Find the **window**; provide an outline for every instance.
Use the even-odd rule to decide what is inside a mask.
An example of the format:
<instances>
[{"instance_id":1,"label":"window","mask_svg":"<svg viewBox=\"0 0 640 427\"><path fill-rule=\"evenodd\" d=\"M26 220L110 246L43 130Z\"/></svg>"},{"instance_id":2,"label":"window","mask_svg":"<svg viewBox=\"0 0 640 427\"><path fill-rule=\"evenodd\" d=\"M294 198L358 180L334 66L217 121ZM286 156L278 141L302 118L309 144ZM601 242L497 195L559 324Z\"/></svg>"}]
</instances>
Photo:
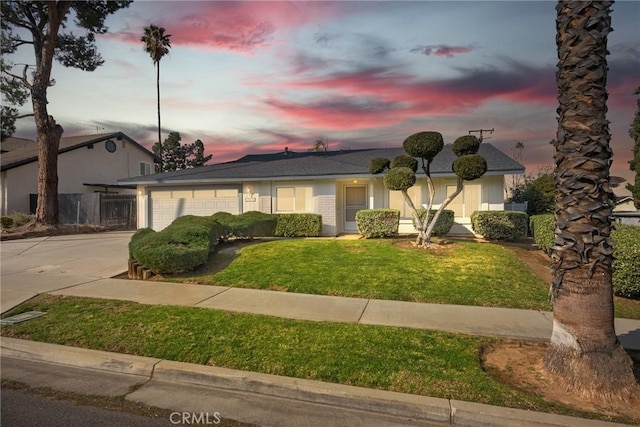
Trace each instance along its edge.
<instances>
[{"instance_id":1,"label":"window","mask_svg":"<svg viewBox=\"0 0 640 427\"><path fill-rule=\"evenodd\" d=\"M311 195L311 188L305 187L278 187L276 190L276 212L307 212L307 200Z\"/></svg>"},{"instance_id":2,"label":"window","mask_svg":"<svg viewBox=\"0 0 640 427\"><path fill-rule=\"evenodd\" d=\"M140 175L147 175L151 174L151 167L152 167L150 163L140 162Z\"/></svg>"},{"instance_id":3,"label":"window","mask_svg":"<svg viewBox=\"0 0 640 427\"><path fill-rule=\"evenodd\" d=\"M401 218L411 218L412 214L410 206L407 204L401 191L397 191L389 190L389 208L399 210ZM423 204L421 186L417 185L413 186L406 191L418 210Z\"/></svg>"}]
</instances>

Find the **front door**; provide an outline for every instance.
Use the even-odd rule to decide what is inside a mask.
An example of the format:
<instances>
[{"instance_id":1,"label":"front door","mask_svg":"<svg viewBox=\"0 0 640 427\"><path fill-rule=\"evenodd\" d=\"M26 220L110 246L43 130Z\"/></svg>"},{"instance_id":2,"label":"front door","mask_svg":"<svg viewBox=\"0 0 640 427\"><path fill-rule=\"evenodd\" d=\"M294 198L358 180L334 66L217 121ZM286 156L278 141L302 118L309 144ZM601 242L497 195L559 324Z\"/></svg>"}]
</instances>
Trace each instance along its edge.
<instances>
[{"instance_id":1,"label":"front door","mask_svg":"<svg viewBox=\"0 0 640 427\"><path fill-rule=\"evenodd\" d=\"M344 187L344 231L351 232L357 232L356 219L356 212L368 208L367 198L368 200L367 185L349 185Z\"/></svg>"}]
</instances>

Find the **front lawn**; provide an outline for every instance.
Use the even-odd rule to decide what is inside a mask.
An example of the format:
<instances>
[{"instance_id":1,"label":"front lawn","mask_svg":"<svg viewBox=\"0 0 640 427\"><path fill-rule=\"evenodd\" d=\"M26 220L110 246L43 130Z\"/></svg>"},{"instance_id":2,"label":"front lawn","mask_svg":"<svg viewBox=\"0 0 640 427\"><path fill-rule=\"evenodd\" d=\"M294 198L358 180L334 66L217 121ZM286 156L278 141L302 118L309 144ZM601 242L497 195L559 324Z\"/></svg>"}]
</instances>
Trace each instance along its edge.
<instances>
[{"instance_id":1,"label":"front lawn","mask_svg":"<svg viewBox=\"0 0 640 427\"><path fill-rule=\"evenodd\" d=\"M2 327L1 335L59 344L153 357L161 359L216 366L437 397L471 401L488 404L577 415L586 415L503 384L485 371L481 363L484 346L498 341L494 339L404 328L323 322L298 321L265 316L225 312L210 309L167 306L153 306L121 301L41 295L6 313L10 315L30 310L45 311L47 315L15 325Z\"/></svg>"},{"instance_id":2,"label":"front lawn","mask_svg":"<svg viewBox=\"0 0 640 427\"><path fill-rule=\"evenodd\" d=\"M290 239L253 243L239 248L234 256L231 250L233 246L211 256L208 265L197 271L180 275L162 276L159 280L326 295L434 303L529 309L550 311L552 307L548 297L549 283L529 268L511 248L499 244L467 241L458 241L440 246L436 249L423 250L412 247L407 239L341 240L318 239ZM640 319L640 301L615 298L616 317Z\"/></svg>"},{"instance_id":3,"label":"front lawn","mask_svg":"<svg viewBox=\"0 0 640 427\"><path fill-rule=\"evenodd\" d=\"M459 242L426 251L406 246L407 240L335 240L305 239L301 240L279 240L250 245L238 250L236 258L223 270L212 274L207 269L170 280L226 286L279 290L290 292L420 302L549 310L548 284L538 277L507 248L493 243Z\"/></svg>"}]
</instances>

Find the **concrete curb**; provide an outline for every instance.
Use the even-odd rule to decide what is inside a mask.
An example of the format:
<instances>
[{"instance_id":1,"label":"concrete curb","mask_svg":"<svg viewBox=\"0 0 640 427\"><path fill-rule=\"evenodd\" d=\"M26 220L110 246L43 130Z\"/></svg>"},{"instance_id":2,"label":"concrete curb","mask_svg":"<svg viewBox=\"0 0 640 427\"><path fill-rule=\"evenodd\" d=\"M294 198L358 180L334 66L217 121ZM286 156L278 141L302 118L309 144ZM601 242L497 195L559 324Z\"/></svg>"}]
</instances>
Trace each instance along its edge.
<instances>
[{"instance_id":1,"label":"concrete curb","mask_svg":"<svg viewBox=\"0 0 640 427\"><path fill-rule=\"evenodd\" d=\"M286 399L394 416L426 422L465 426L508 426L519 425L526 426L571 427L578 425L589 427L621 426L619 424L475 403L422 396L309 380L170 361L147 357L130 355L58 345L11 338L1 338L0 351L1 356L103 371L141 376L161 382L206 387L251 393Z\"/></svg>"}]
</instances>

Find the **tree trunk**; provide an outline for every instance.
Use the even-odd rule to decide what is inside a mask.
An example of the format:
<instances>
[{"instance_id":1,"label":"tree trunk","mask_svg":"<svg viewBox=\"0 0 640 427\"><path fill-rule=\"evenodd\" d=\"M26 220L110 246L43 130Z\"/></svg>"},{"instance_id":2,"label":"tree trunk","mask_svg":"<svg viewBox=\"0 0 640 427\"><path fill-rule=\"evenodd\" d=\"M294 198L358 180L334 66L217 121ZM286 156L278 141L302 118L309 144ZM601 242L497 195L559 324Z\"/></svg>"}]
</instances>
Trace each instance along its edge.
<instances>
[{"instance_id":1,"label":"tree trunk","mask_svg":"<svg viewBox=\"0 0 640 427\"><path fill-rule=\"evenodd\" d=\"M583 396L626 400L639 392L629 356L622 349L615 333L611 269L613 244L610 238L613 197L609 184L609 170L612 154L609 144L610 136L606 118L607 36L611 30L609 13L612 1L560 1L557 6L557 44L559 61L556 78L559 91L559 126L555 144L556 234L552 257L553 280L551 291L554 319L550 346L544 360L545 367L559 384Z\"/></svg>"},{"instance_id":2,"label":"tree trunk","mask_svg":"<svg viewBox=\"0 0 640 427\"><path fill-rule=\"evenodd\" d=\"M56 225L58 221L58 185L57 162L60 140L63 130L47 112L47 90L50 84L51 72L60 24L71 7L71 2L58 2L48 6L48 24L44 33L35 32L33 45L36 59L36 69L31 87L31 95L37 134L38 150L38 193L37 200L36 223L46 225Z\"/></svg>"},{"instance_id":3,"label":"tree trunk","mask_svg":"<svg viewBox=\"0 0 640 427\"><path fill-rule=\"evenodd\" d=\"M156 62L157 70L157 107L158 129L158 136L159 152L158 156L160 160L160 168L159 172L164 172L164 165L163 150L161 136L161 122L160 99L160 61Z\"/></svg>"}]
</instances>

